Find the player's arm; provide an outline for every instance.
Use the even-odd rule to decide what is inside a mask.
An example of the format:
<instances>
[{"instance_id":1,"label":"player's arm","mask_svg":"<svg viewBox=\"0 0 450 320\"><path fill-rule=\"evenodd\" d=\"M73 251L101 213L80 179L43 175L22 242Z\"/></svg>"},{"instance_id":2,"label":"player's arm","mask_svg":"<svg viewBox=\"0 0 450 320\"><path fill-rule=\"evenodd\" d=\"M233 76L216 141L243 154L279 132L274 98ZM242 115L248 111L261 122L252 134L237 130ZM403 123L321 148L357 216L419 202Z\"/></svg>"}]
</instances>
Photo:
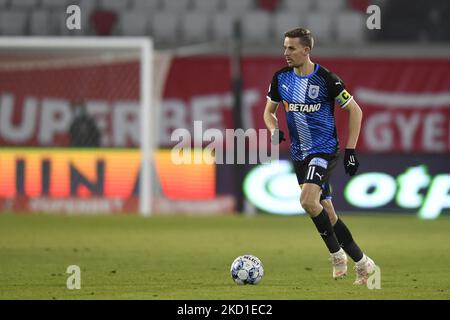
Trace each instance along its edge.
<instances>
[{"instance_id":1,"label":"player's arm","mask_svg":"<svg viewBox=\"0 0 450 320\"><path fill-rule=\"evenodd\" d=\"M266 127L270 131L272 144L278 144L285 140L283 131L278 130L278 120L276 116L276 112L279 104L281 100L278 90L278 79L276 73L272 79L267 96L267 100L263 116Z\"/></svg>"},{"instance_id":2,"label":"player's arm","mask_svg":"<svg viewBox=\"0 0 450 320\"><path fill-rule=\"evenodd\" d=\"M278 144L286 140L284 136L284 132L279 130L278 127L278 120L276 116L276 112L278 108L278 102L274 102L268 97L265 108L264 113L264 121L268 130L270 131L271 135L271 140L273 144Z\"/></svg>"},{"instance_id":3,"label":"player's arm","mask_svg":"<svg viewBox=\"0 0 450 320\"><path fill-rule=\"evenodd\" d=\"M278 108L279 103L275 102L268 98L266 104L264 112L264 121L268 130L272 133L277 127L278 129L278 120L276 116L276 112Z\"/></svg>"},{"instance_id":4,"label":"player's arm","mask_svg":"<svg viewBox=\"0 0 450 320\"><path fill-rule=\"evenodd\" d=\"M349 120L348 137L344 157L344 166L345 172L352 176L356 173L359 167L359 163L356 157L355 150L359 136L361 127L362 117L362 110L348 91L346 90L344 85L341 80L337 78L335 84L334 89L339 93L336 97L336 102L340 105L342 109L346 110L349 114Z\"/></svg>"},{"instance_id":5,"label":"player's arm","mask_svg":"<svg viewBox=\"0 0 450 320\"><path fill-rule=\"evenodd\" d=\"M348 111L349 115L349 120L348 124L349 126L348 133L348 137L346 147L346 149L355 149L356 147L360 132L362 119L362 110L353 98L346 106L344 110Z\"/></svg>"}]
</instances>

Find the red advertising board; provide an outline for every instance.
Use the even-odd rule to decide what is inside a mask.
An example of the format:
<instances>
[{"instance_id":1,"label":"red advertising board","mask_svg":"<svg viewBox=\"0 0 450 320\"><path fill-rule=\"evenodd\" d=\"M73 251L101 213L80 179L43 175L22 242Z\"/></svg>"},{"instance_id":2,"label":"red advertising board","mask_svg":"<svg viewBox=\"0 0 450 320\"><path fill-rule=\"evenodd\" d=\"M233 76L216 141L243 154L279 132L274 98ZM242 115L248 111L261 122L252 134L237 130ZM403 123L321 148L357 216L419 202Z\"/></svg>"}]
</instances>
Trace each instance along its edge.
<instances>
[{"instance_id":1,"label":"red advertising board","mask_svg":"<svg viewBox=\"0 0 450 320\"><path fill-rule=\"evenodd\" d=\"M137 62L117 63L99 65L58 67L47 69L0 69L0 145L27 146L31 145L50 146L54 145L67 146L69 139L67 133L73 113L69 102L82 98L86 100L89 112L94 116L102 133L102 146L131 147L139 145L139 75ZM450 59L324 58L312 58L341 77L364 111L364 120L358 148L367 152L405 152L446 153L450 152ZM192 57L173 59L167 77L155 81L165 81L162 104L151 106L161 110L159 145L170 146L177 144L171 138L172 132L178 128L192 129L194 120L202 120L203 130L210 128L232 128L232 94L230 90L230 65L228 57ZM262 115L269 83L274 72L285 65L280 53L280 57L247 57L243 59L244 107L242 118L246 128L264 128ZM335 114L341 144L345 144L347 119L346 112L337 109ZM280 107L279 112L280 126L286 129L283 112Z\"/></svg>"},{"instance_id":2,"label":"red advertising board","mask_svg":"<svg viewBox=\"0 0 450 320\"><path fill-rule=\"evenodd\" d=\"M417 59L319 58L314 60L341 77L363 110L364 116L362 130L358 147L365 152L421 152L446 153L450 151L450 59ZM165 95L166 108L163 112L167 118L176 113L164 129L165 143L169 143L170 132L176 127L190 127L193 120L203 119L204 129L228 127L232 126L229 63L227 59L213 58L186 58L175 60L167 80ZM243 60L244 106L243 121L247 128L264 128L262 115L266 99L267 90L273 73L285 65L282 58L250 57ZM336 108L336 120L341 144L345 144L346 138L347 113ZM282 108L277 112L281 127L286 129Z\"/></svg>"}]
</instances>

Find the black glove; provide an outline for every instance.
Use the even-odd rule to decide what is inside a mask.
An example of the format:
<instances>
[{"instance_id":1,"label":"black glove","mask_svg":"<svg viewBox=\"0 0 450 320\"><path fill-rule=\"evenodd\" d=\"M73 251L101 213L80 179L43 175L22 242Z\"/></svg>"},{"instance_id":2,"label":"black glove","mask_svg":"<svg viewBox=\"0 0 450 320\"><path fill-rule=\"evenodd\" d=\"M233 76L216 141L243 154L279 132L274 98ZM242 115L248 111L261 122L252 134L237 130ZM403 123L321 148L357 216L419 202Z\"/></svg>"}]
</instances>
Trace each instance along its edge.
<instances>
[{"instance_id":1,"label":"black glove","mask_svg":"<svg viewBox=\"0 0 450 320\"><path fill-rule=\"evenodd\" d=\"M351 176L355 175L358 169L359 165L359 163L356 157L355 153L355 149L345 149L344 162L345 173L349 174Z\"/></svg>"},{"instance_id":2,"label":"black glove","mask_svg":"<svg viewBox=\"0 0 450 320\"><path fill-rule=\"evenodd\" d=\"M277 145L281 143L282 141L286 141L284 134L285 133L277 128L273 131L273 132L271 136L271 142L273 145Z\"/></svg>"}]
</instances>

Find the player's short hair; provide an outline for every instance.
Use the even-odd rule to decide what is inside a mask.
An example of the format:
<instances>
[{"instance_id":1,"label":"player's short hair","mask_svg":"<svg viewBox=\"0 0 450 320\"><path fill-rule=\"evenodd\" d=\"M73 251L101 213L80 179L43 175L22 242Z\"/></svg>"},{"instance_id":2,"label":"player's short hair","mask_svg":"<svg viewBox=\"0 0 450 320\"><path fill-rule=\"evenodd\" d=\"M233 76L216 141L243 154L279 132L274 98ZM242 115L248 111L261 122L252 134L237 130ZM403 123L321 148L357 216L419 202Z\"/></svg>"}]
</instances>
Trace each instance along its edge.
<instances>
[{"instance_id":1,"label":"player's short hair","mask_svg":"<svg viewBox=\"0 0 450 320\"><path fill-rule=\"evenodd\" d=\"M284 37L295 38L299 38L300 43L304 46L308 47L312 49L314 45L314 40L310 30L309 30L305 28L296 28L285 32Z\"/></svg>"}]
</instances>

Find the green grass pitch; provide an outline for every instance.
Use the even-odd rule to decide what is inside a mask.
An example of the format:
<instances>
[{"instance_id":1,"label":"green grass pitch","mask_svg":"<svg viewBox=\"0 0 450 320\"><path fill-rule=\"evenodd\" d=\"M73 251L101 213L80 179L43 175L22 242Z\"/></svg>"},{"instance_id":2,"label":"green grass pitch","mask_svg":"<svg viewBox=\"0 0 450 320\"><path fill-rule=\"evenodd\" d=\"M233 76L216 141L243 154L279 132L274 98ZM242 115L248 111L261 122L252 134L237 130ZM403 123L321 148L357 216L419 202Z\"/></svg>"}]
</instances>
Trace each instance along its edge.
<instances>
[{"instance_id":1,"label":"green grass pitch","mask_svg":"<svg viewBox=\"0 0 450 320\"><path fill-rule=\"evenodd\" d=\"M352 285L354 278L353 262L349 263L349 276L345 279L336 281L331 278L331 267L326 249L312 222L306 216L282 217L263 215L248 217L238 215L209 217L180 216L143 218L135 215L109 216L65 216L0 214L0 299L296 299L450 299L450 217L446 216L434 221L420 221L415 216L367 215L344 215L343 219L364 251L376 261L381 270L381 289L370 290L366 287L356 287ZM231 280L229 267L235 257L247 253L254 254L262 260L266 275L258 286L238 286ZM78 265L81 269L81 290L68 290L66 269L69 265Z\"/></svg>"}]
</instances>

